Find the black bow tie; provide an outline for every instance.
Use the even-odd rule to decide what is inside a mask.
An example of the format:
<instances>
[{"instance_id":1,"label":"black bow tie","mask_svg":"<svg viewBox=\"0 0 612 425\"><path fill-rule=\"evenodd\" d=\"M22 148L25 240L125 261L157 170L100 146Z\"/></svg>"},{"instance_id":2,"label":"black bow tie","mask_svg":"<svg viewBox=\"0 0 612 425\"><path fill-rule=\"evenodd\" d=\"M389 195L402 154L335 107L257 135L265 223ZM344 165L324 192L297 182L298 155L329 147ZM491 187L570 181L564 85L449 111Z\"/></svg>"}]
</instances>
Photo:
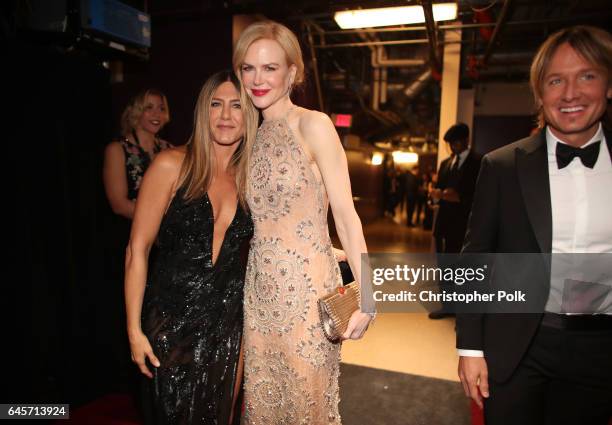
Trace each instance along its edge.
<instances>
[{"instance_id":1,"label":"black bow tie","mask_svg":"<svg viewBox=\"0 0 612 425\"><path fill-rule=\"evenodd\" d=\"M557 142L556 147L556 157L558 168L562 169L569 165L573 158L579 157L584 166L592 169L594 166L597 160L600 148L600 141L593 143L585 148L579 148L569 145Z\"/></svg>"}]
</instances>

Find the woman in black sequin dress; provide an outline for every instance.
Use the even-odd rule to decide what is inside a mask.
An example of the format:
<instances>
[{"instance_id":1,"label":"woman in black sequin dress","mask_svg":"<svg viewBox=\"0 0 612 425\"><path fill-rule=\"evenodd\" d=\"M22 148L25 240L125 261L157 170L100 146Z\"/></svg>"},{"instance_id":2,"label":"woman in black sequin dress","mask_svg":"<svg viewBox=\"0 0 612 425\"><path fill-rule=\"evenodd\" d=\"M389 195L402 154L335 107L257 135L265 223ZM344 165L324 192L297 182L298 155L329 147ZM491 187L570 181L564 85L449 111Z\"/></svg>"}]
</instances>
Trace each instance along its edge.
<instances>
[{"instance_id":1,"label":"woman in black sequin dress","mask_svg":"<svg viewBox=\"0 0 612 425\"><path fill-rule=\"evenodd\" d=\"M143 418L149 424L228 424L232 420L237 391L242 373L239 363L241 343L244 264L241 259L241 249L252 235L252 222L244 207L245 161L242 151L248 136L255 134L257 123L257 112L240 98L239 83L231 71L214 74L205 84L198 99L194 132L185 149L170 149L159 154L145 175L140 190L126 258L125 288L129 335L132 358L146 377L143 394ZM147 274L147 255L157 237L158 253L151 272Z\"/></svg>"}]
</instances>

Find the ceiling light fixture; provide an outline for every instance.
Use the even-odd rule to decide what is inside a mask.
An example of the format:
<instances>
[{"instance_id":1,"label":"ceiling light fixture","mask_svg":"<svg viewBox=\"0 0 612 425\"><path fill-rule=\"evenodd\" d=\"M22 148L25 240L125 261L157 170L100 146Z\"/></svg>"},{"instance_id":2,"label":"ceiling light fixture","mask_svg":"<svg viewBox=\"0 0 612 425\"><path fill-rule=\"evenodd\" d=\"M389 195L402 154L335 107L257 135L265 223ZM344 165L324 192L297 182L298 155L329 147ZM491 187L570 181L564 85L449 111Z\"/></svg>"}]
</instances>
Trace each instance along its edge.
<instances>
[{"instance_id":1,"label":"ceiling light fixture","mask_svg":"<svg viewBox=\"0 0 612 425\"><path fill-rule=\"evenodd\" d=\"M344 29L367 28L409 24L425 23L424 11L421 5L414 5L408 6L368 9L361 9L335 12L334 18L340 28ZM434 21L443 21L456 19L457 15L457 3L440 3L432 5Z\"/></svg>"}]
</instances>

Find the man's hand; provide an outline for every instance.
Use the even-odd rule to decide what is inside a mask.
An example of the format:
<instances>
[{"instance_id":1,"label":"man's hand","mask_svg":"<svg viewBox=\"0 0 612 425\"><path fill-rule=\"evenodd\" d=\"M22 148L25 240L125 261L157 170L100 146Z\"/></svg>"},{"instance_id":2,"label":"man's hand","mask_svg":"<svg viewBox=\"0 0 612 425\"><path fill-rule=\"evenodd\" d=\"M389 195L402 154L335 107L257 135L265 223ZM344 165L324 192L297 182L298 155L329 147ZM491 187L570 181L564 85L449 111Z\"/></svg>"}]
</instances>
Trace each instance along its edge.
<instances>
[{"instance_id":1,"label":"man's hand","mask_svg":"<svg viewBox=\"0 0 612 425\"><path fill-rule=\"evenodd\" d=\"M489 397L488 375L488 370L485 358L483 357L475 357L461 356L459 359L458 373L466 395L476 402L476 403L482 410L483 406L483 401L482 397L487 398Z\"/></svg>"},{"instance_id":2,"label":"man's hand","mask_svg":"<svg viewBox=\"0 0 612 425\"><path fill-rule=\"evenodd\" d=\"M457 203L460 202L460 198L459 194L455 189L451 188L447 188L442 191L442 195L441 198L446 201L449 202L453 202Z\"/></svg>"},{"instance_id":3,"label":"man's hand","mask_svg":"<svg viewBox=\"0 0 612 425\"><path fill-rule=\"evenodd\" d=\"M430 197L434 200L440 200L442 197L442 190L440 189L432 189L430 192Z\"/></svg>"}]
</instances>

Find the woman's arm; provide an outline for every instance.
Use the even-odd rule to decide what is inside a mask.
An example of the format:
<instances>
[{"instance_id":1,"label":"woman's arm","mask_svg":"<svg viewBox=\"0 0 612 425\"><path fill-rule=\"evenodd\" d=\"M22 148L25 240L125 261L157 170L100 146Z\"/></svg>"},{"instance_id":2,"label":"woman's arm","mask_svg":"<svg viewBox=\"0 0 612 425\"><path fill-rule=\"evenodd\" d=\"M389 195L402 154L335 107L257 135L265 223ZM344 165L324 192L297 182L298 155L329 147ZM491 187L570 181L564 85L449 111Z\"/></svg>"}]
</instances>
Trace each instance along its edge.
<instances>
[{"instance_id":1,"label":"woman's arm","mask_svg":"<svg viewBox=\"0 0 612 425\"><path fill-rule=\"evenodd\" d=\"M164 151L157 156L145 174L141 186L136 206L129 244L126 250L125 273L125 293L127 320L127 328L133 362L137 364L142 373L149 377L153 377L145 362L146 357L154 366L158 367L160 363L153 353L151 346L141 328L141 320L142 306L147 275L147 267L150 250L156 238L162 218L171 200L179 173L183 156L175 151Z\"/></svg>"},{"instance_id":2,"label":"woman's arm","mask_svg":"<svg viewBox=\"0 0 612 425\"><path fill-rule=\"evenodd\" d=\"M122 147L119 142L111 142L106 147L105 152L103 170L103 181L107 198L114 213L132 220L134 214L135 204L134 200L128 199L128 187L125 163L125 155Z\"/></svg>"},{"instance_id":3,"label":"woman's arm","mask_svg":"<svg viewBox=\"0 0 612 425\"><path fill-rule=\"evenodd\" d=\"M367 249L360 219L355 210L353 200L346 156L334 126L328 116L322 113L314 111L308 111L301 116L300 123L300 131L304 139L307 150L312 156L321 172L330 203L336 227L337 233L356 281L360 283L364 295L363 300L371 299L371 288L364 288L361 273L361 254L367 253ZM367 314L357 311L351 318L347 331L343 338L360 339L372 318ZM362 310L369 311L373 310L373 306L362 306Z\"/></svg>"}]
</instances>

